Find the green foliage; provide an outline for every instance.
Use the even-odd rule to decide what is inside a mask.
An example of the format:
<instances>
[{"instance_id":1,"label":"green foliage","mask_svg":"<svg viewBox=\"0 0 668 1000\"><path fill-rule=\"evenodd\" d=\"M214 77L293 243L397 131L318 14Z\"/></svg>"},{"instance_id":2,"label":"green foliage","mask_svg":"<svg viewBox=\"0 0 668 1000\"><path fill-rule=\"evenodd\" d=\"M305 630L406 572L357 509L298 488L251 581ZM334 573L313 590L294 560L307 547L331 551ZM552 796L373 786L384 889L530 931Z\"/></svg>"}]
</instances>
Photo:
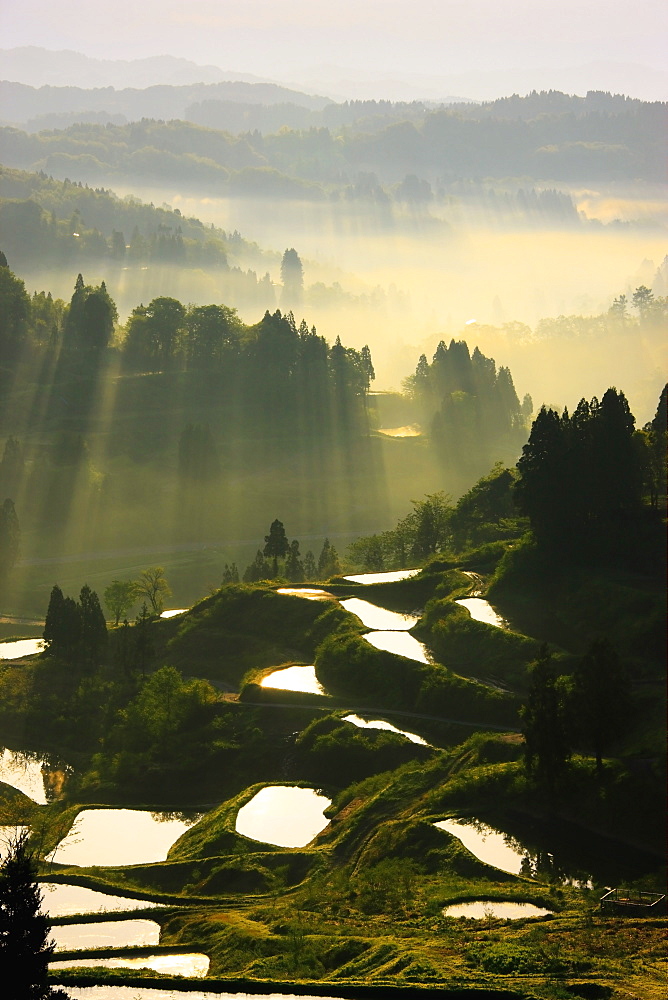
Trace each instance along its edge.
<instances>
[{"instance_id":1,"label":"green foliage","mask_svg":"<svg viewBox=\"0 0 668 1000\"><path fill-rule=\"evenodd\" d=\"M114 580L105 588L104 595L105 604L112 617L115 619L115 625L118 626L120 619L125 618L135 602L138 595L138 591L136 581L126 580L127 581Z\"/></svg>"}]
</instances>

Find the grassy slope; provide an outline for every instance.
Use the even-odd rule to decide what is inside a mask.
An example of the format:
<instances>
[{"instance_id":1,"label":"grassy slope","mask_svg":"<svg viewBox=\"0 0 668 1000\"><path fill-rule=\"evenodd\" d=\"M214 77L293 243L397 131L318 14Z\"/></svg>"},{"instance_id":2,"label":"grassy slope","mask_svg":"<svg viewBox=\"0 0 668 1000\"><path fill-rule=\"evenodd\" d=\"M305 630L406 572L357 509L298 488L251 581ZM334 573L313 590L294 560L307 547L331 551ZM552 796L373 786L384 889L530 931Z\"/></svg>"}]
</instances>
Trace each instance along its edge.
<instances>
[{"instance_id":1,"label":"grassy slope","mask_svg":"<svg viewBox=\"0 0 668 1000\"><path fill-rule=\"evenodd\" d=\"M393 770L370 775L343 791L346 775L324 786L333 798L329 826L306 848L286 851L247 841L234 832L235 811L251 795L248 788L224 802L174 845L167 862L123 868L77 870L71 874L93 886L112 886L167 901L182 900L186 908L161 914L162 944L204 950L212 957L210 975L298 985L313 981L331 983L330 989L361 984L510 989L516 996L561 997L580 995L573 984L584 981L614 990L621 984L648 1000L660 996L661 921L650 919L629 922L597 916L596 895L572 886L505 874L478 861L458 841L432 826L435 819L469 810L483 813L491 804L512 806L522 814L544 808L526 783L517 760L522 748L515 736L477 734L462 745L419 755ZM160 656L198 676L204 674L236 687L249 670L294 658L306 663L327 634L360 635L354 618L337 607L282 597L263 589L229 588L199 604L183 621L158 622L155 630ZM631 813L631 789L622 767L611 767L601 803L591 803L590 762L575 763L576 787L571 804L590 825L618 820L623 810ZM461 593L464 578L453 576L426 584L424 578L403 582L386 603L383 591L372 596L380 602L411 609L433 599L425 617L426 629L461 613L450 601ZM473 898L526 900L551 907L556 915L545 921L455 921L440 914L444 904ZM299 725L305 730L309 719L325 719L322 710L305 708ZM75 809L45 808L62 822L74 817ZM487 641L506 649L502 632L489 628ZM521 654L530 640L518 633L511 639ZM375 737L370 734L366 753L373 759ZM255 645L249 654L243 641L252 634ZM234 711L257 712L256 707L240 705ZM291 719L292 709L272 712ZM65 869L56 875L65 880L72 876Z\"/></svg>"}]
</instances>

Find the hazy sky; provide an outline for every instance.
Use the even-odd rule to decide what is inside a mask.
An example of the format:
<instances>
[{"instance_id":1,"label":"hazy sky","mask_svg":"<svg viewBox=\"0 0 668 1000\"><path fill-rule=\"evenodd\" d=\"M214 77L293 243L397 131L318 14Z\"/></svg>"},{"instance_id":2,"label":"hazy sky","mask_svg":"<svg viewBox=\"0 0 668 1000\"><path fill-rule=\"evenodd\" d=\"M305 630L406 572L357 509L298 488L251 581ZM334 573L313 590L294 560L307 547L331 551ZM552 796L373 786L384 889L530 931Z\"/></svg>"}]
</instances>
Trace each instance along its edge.
<instances>
[{"instance_id":1,"label":"hazy sky","mask_svg":"<svg viewBox=\"0 0 668 1000\"><path fill-rule=\"evenodd\" d=\"M73 49L94 57L116 59L171 54L233 70L286 79L327 64L395 76L411 74L440 75L514 68L563 67L598 61L633 63L656 69L663 67L668 5L660 0L505 0L331 0L107 0L1 0L3 48L33 44L52 49Z\"/></svg>"}]
</instances>

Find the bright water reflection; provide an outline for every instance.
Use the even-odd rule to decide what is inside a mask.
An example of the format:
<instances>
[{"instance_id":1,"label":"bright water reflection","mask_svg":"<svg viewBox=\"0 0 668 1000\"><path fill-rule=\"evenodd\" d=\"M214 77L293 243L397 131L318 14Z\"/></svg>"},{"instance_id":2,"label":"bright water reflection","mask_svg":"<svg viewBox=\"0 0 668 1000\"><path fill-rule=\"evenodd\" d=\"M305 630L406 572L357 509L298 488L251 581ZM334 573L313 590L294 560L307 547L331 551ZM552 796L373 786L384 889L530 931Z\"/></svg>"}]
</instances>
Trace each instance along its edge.
<instances>
[{"instance_id":1,"label":"bright water reflection","mask_svg":"<svg viewBox=\"0 0 668 1000\"><path fill-rule=\"evenodd\" d=\"M70 832L57 847L54 858L57 863L84 866L126 865L165 860L170 847L198 818L187 820L169 818L168 814L129 809L87 809L80 812Z\"/></svg>"},{"instance_id":2,"label":"bright water reflection","mask_svg":"<svg viewBox=\"0 0 668 1000\"><path fill-rule=\"evenodd\" d=\"M462 820L448 819L434 823L436 827L445 831L458 838L470 852L482 861L499 869L514 874L519 875L526 852L510 845L505 834L475 820Z\"/></svg>"},{"instance_id":3,"label":"bright water reflection","mask_svg":"<svg viewBox=\"0 0 668 1000\"><path fill-rule=\"evenodd\" d=\"M168 975L178 975L201 978L207 975L210 958L204 954L194 953L183 954L154 954L135 957L127 956L100 958L77 958L55 961L49 963L50 970L57 971L61 969L75 967L96 967L137 969L144 968ZM188 998L193 996L189 993Z\"/></svg>"},{"instance_id":4,"label":"bright water reflection","mask_svg":"<svg viewBox=\"0 0 668 1000\"><path fill-rule=\"evenodd\" d=\"M362 636L377 649L388 651L423 663L431 662L425 646L407 632L389 631L373 631Z\"/></svg>"},{"instance_id":5,"label":"bright water reflection","mask_svg":"<svg viewBox=\"0 0 668 1000\"><path fill-rule=\"evenodd\" d=\"M357 598L352 598L339 601L342 607L358 617L366 627L379 630L405 631L411 628L418 622L419 618L414 615L397 613L383 608L364 600Z\"/></svg>"},{"instance_id":6,"label":"bright water reflection","mask_svg":"<svg viewBox=\"0 0 668 1000\"><path fill-rule=\"evenodd\" d=\"M265 994L237 993L215 993L196 991L183 992L167 989L154 989L146 987L129 987L105 985L97 986L76 987L67 985L67 991L73 1000L341 1000L332 996L315 998L309 995L296 996L292 994L276 993Z\"/></svg>"},{"instance_id":7,"label":"bright water reflection","mask_svg":"<svg viewBox=\"0 0 668 1000\"><path fill-rule=\"evenodd\" d=\"M358 574L360 575L345 576L344 579L350 581L364 584L368 584L398 581L412 577L420 572L420 568L388 572Z\"/></svg>"},{"instance_id":8,"label":"bright water reflection","mask_svg":"<svg viewBox=\"0 0 668 1000\"><path fill-rule=\"evenodd\" d=\"M463 917L471 919L484 919L489 916L501 919L507 919L536 918L545 916L553 912L547 909L542 908L530 903L521 902L478 900L446 906L442 911L444 916L456 918Z\"/></svg>"},{"instance_id":9,"label":"bright water reflection","mask_svg":"<svg viewBox=\"0 0 668 1000\"><path fill-rule=\"evenodd\" d=\"M318 681L315 672L315 666L293 666L276 670L262 678L260 686L266 688L304 692L322 695L326 695L326 691Z\"/></svg>"},{"instance_id":10,"label":"bright water reflection","mask_svg":"<svg viewBox=\"0 0 668 1000\"><path fill-rule=\"evenodd\" d=\"M263 788L245 805L237 812L236 829L239 834L254 840L283 847L304 847L329 823L323 812L331 804L331 800L312 789L293 786L268 786Z\"/></svg>"},{"instance_id":11,"label":"bright water reflection","mask_svg":"<svg viewBox=\"0 0 668 1000\"><path fill-rule=\"evenodd\" d=\"M430 746L424 739L415 734L404 731L399 729L390 723L383 720L365 720L357 715L352 714L344 717L343 720L351 723L361 728L367 728L390 731L405 737L414 743L427 746Z\"/></svg>"},{"instance_id":12,"label":"bright water reflection","mask_svg":"<svg viewBox=\"0 0 668 1000\"><path fill-rule=\"evenodd\" d=\"M0 642L0 660L16 659L42 652L43 648L43 638L26 638L7 642Z\"/></svg>"},{"instance_id":13,"label":"bright water reflection","mask_svg":"<svg viewBox=\"0 0 668 1000\"><path fill-rule=\"evenodd\" d=\"M395 438L418 437L422 435L422 430L418 424L412 424L399 427L389 428L379 428L378 433Z\"/></svg>"},{"instance_id":14,"label":"bright water reflection","mask_svg":"<svg viewBox=\"0 0 668 1000\"><path fill-rule=\"evenodd\" d=\"M51 936L56 942L56 951L84 950L101 947L138 947L155 946L159 944L160 926L157 922L143 919L104 921L76 924L52 925Z\"/></svg>"},{"instance_id":15,"label":"bright water reflection","mask_svg":"<svg viewBox=\"0 0 668 1000\"><path fill-rule=\"evenodd\" d=\"M113 895L98 891L82 886L68 884L40 882L43 900L42 909L52 917L59 917L77 914L96 913L125 912L140 909L163 907L165 905L150 901Z\"/></svg>"},{"instance_id":16,"label":"bright water reflection","mask_svg":"<svg viewBox=\"0 0 668 1000\"><path fill-rule=\"evenodd\" d=\"M176 609L172 610L163 611L159 616L166 619L174 617L184 613L190 609Z\"/></svg>"},{"instance_id":17,"label":"bright water reflection","mask_svg":"<svg viewBox=\"0 0 668 1000\"><path fill-rule=\"evenodd\" d=\"M43 769L48 767L47 761L42 758L33 758L24 753L5 748L0 759L0 780L17 789L39 804L46 804L48 800L46 795Z\"/></svg>"},{"instance_id":18,"label":"bright water reflection","mask_svg":"<svg viewBox=\"0 0 668 1000\"><path fill-rule=\"evenodd\" d=\"M489 603L484 599L476 597L461 599L454 602L466 608L473 619L487 624L502 628L507 628L507 622L501 616L497 614Z\"/></svg>"},{"instance_id":19,"label":"bright water reflection","mask_svg":"<svg viewBox=\"0 0 668 1000\"><path fill-rule=\"evenodd\" d=\"M277 589L277 594L297 596L311 600L335 600L335 596L326 590L315 588L302 588L281 588Z\"/></svg>"}]
</instances>

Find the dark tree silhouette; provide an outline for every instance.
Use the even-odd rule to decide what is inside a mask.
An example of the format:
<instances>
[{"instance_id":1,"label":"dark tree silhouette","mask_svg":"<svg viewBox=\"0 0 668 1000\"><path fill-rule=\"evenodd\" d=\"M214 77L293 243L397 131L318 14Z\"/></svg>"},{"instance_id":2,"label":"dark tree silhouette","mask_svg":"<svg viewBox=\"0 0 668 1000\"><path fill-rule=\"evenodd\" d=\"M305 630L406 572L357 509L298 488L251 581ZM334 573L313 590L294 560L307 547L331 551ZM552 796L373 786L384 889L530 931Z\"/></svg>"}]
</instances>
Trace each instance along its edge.
<instances>
[{"instance_id":1,"label":"dark tree silhouette","mask_svg":"<svg viewBox=\"0 0 668 1000\"><path fill-rule=\"evenodd\" d=\"M603 771L602 754L626 729L630 713L630 686L627 672L617 653L607 639L595 639L576 668L574 679L574 712L582 742L593 749L596 757L597 775L601 776Z\"/></svg>"},{"instance_id":2,"label":"dark tree silhouette","mask_svg":"<svg viewBox=\"0 0 668 1000\"><path fill-rule=\"evenodd\" d=\"M64 991L51 989L48 983L48 964L55 946L49 941L50 923L41 910L41 892L35 879L36 869L33 856L28 846L28 835L25 831L10 841L0 868L0 982L4 991L9 990L6 995L21 1000L67 1000L68 995Z\"/></svg>"},{"instance_id":3,"label":"dark tree silhouette","mask_svg":"<svg viewBox=\"0 0 668 1000\"><path fill-rule=\"evenodd\" d=\"M276 519L271 523L269 536L265 536L265 544L263 552L264 556L273 560L273 577L278 576L278 558L284 558L288 553L290 548L283 524L280 520Z\"/></svg>"},{"instance_id":4,"label":"dark tree silhouette","mask_svg":"<svg viewBox=\"0 0 668 1000\"><path fill-rule=\"evenodd\" d=\"M527 772L552 795L558 780L564 771L571 754L565 698L559 686L556 674L547 648L543 647L537 661L532 665L531 682L526 702L520 710L522 732L525 740L524 757Z\"/></svg>"}]
</instances>

